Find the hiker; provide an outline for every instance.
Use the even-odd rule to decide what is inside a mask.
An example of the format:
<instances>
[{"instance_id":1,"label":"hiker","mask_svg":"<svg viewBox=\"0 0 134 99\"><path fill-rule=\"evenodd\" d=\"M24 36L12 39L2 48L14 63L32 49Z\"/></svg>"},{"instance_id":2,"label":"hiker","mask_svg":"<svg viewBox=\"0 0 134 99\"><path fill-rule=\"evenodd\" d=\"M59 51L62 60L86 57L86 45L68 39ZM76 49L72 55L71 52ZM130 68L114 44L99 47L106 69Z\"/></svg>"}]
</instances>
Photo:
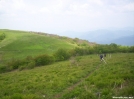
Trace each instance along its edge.
<instances>
[{"instance_id":1,"label":"hiker","mask_svg":"<svg viewBox=\"0 0 134 99\"><path fill-rule=\"evenodd\" d=\"M104 59L102 53L100 56L101 61L104 61L106 64L106 61Z\"/></svg>"},{"instance_id":2,"label":"hiker","mask_svg":"<svg viewBox=\"0 0 134 99\"><path fill-rule=\"evenodd\" d=\"M100 56L100 60L102 61L103 57L102 53Z\"/></svg>"}]
</instances>

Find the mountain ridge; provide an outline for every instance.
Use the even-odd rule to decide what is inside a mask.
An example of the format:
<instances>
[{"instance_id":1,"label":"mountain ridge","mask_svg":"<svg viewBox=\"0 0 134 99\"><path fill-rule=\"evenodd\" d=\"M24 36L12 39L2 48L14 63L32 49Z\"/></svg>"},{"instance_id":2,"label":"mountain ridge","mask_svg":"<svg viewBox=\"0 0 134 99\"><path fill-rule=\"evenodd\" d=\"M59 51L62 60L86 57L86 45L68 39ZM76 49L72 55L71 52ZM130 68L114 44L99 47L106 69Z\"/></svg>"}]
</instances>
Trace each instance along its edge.
<instances>
[{"instance_id":1,"label":"mountain ridge","mask_svg":"<svg viewBox=\"0 0 134 99\"><path fill-rule=\"evenodd\" d=\"M104 29L91 31L83 32L75 32L73 31L63 32L67 34L65 35L69 37L75 38L77 37L78 38L87 40L91 42L96 42L98 44L107 44L114 43L119 44L125 46L123 45L128 46L133 46L134 44L133 40L131 39L134 39L133 34L134 36L134 30L132 28L128 29L130 28L126 28L122 29L118 29L112 30ZM126 36L126 40L125 38ZM131 38L128 38L129 37ZM122 39L123 38L125 39ZM126 42L128 43L125 43Z\"/></svg>"}]
</instances>

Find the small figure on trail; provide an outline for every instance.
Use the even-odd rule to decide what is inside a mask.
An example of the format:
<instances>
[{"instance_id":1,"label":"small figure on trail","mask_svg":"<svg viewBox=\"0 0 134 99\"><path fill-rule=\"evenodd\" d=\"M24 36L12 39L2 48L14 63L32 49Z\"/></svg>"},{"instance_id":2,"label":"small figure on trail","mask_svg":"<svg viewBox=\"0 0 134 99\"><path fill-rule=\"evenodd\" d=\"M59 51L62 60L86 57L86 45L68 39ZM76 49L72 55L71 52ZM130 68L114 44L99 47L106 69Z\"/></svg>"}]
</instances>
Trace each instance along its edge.
<instances>
[{"instance_id":1,"label":"small figure on trail","mask_svg":"<svg viewBox=\"0 0 134 99\"><path fill-rule=\"evenodd\" d=\"M100 56L101 61L104 61L106 64L106 61L104 59L102 53Z\"/></svg>"},{"instance_id":2,"label":"small figure on trail","mask_svg":"<svg viewBox=\"0 0 134 99\"><path fill-rule=\"evenodd\" d=\"M103 57L102 53L100 56L100 60L102 61Z\"/></svg>"}]
</instances>

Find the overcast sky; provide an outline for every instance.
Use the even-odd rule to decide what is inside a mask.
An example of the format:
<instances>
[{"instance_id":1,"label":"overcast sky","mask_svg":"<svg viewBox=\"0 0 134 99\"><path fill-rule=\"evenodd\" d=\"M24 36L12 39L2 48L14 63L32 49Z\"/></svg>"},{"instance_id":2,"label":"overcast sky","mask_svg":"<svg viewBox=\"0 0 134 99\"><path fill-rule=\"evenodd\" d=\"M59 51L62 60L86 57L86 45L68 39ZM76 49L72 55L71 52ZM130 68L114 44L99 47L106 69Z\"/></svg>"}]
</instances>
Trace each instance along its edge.
<instances>
[{"instance_id":1,"label":"overcast sky","mask_svg":"<svg viewBox=\"0 0 134 99\"><path fill-rule=\"evenodd\" d=\"M93 30L101 29L118 28L130 27L134 27L134 0L0 0L0 29L12 29L21 30L36 31L40 31L50 33L59 33L66 31L70 31L83 32Z\"/></svg>"}]
</instances>

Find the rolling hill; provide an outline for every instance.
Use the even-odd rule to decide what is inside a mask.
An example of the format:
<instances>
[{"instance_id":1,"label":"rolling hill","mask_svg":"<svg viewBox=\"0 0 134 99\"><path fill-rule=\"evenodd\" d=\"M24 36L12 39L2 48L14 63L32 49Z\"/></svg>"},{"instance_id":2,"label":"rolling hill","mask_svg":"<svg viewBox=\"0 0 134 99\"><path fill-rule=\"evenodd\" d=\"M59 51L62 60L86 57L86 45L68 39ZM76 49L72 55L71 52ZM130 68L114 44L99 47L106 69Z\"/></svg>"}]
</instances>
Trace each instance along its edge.
<instances>
[{"instance_id":1,"label":"rolling hill","mask_svg":"<svg viewBox=\"0 0 134 99\"><path fill-rule=\"evenodd\" d=\"M28 31L9 30L0 30L0 34L4 34L5 35L5 39L1 41L0 42L0 60L7 61L14 58L16 59L17 57L18 59L25 58L27 56L35 56L41 54L51 54L55 52L57 50L61 48L68 49L72 49L79 46L77 45L80 44L85 44L92 45L94 44L87 41L78 39L74 39L66 37L56 35L45 33L36 32Z\"/></svg>"}]
</instances>

